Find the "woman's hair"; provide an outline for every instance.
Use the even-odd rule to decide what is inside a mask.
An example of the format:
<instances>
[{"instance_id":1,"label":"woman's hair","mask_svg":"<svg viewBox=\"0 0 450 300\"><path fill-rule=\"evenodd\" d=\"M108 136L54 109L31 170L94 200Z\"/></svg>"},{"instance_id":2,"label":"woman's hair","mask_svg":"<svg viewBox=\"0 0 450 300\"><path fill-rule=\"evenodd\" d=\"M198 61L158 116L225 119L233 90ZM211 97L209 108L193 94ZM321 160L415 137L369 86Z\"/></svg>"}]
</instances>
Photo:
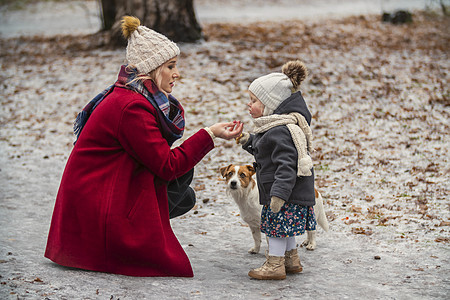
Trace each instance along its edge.
<instances>
[{"instance_id":1,"label":"woman's hair","mask_svg":"<svg viewBox=\"0 0 450 300\"><path fill-rule=\"evenodd\" d=\"M127 84L129 84L136 81L140 81L142 82L146 80L152 80L159 89L159 84L157 79L161 73L162 65L157 68L146 74L142 73L138 74L132 81ZM136 69L135 66L129 64L128 66L127 64L126 70L127 72L132 73L131 69Z\"/></svg>"}]
</instances>

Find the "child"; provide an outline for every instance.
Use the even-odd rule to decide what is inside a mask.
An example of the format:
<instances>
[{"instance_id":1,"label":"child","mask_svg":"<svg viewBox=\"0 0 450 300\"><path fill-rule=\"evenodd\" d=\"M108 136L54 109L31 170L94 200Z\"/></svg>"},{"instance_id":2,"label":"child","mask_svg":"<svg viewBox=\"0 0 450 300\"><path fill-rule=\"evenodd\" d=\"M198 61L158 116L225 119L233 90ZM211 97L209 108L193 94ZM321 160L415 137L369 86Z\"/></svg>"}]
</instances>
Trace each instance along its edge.
<instances>
[{"instance_id":1,"label":"child","mask_svg":"<svg viewBox=\"0 0 450 300\"><path fill-rule=\"evenodd\" d=\"M311 115L303 98L298 88L307 75L307 69L301 61L291 61L282 66L282 73L272 73L261 77L253 81L249 88L250 95L249 112L254 119L254 135L244 132L237 140L245 150L254 155L260 202L263 206L261 217L261 231L268 236L269 248L267 259L263 266L250 271L248 275L253 278L262 280L273 279L286 279L286 273L298 273L302 271L302 266L297 252L295 236L302 234L307 230L314 230L316 225L313 207L315 203L313 164L309 154L311 150L311 130L309 126L311 121Z\"/></svg>"}]
</instances>

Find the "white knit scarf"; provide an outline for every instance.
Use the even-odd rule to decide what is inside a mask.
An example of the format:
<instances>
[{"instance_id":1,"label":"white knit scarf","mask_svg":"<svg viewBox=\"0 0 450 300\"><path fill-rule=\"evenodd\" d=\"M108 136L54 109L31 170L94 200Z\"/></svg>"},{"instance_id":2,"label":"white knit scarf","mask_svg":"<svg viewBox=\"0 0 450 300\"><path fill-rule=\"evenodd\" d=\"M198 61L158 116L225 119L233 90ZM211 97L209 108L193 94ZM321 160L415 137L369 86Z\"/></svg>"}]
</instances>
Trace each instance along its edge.
<instances>
[{"instance_id":1,"label":"white knit scarf","mask_svg":"<svg viewBox=\"0 0 450 300\"><path fill-rule=\"evenodd\" d=\"M254 133L263 133L276 126L286 125L290 132L293 141L298 153L298 161L297 176L312 176L311 169L313 166L312 160L309 155L312 151L312 132L304 116L298 113L292 113L280 115L277 114L265 116L254 119Z\"/></svg>"}]
</instances>

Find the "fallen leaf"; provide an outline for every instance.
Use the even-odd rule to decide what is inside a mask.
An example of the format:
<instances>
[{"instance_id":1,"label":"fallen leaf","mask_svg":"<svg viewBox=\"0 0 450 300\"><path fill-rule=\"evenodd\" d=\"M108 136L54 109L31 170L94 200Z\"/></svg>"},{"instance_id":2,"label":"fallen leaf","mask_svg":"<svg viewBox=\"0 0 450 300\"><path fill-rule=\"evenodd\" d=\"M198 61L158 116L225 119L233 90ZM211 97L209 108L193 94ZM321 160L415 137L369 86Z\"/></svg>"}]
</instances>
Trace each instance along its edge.
<instances>
[{"instance_id":1,"label":"fallen leaf","mask_svg":"<svg viewBox=\"0 0 450 300\"><path fill-rule=\"evenodd\" d=\"M357 234L372 235L373 233L373 231L369 228L365 229L361 227L356 227L358 228L352 228L352 233Z\"/></svg>"},{"instance_id":2,"label":"fallen leaf","mask_svg":"<svg viewBox=\"0 0 450 300\"><path fill-rule=\"evenodd\" d=\"M442 242L446 243L450 241L450 239L449 238L445 238L439 237L440 238L436 238L435 241L438 242Z\"/></svg>"}]
</instances>

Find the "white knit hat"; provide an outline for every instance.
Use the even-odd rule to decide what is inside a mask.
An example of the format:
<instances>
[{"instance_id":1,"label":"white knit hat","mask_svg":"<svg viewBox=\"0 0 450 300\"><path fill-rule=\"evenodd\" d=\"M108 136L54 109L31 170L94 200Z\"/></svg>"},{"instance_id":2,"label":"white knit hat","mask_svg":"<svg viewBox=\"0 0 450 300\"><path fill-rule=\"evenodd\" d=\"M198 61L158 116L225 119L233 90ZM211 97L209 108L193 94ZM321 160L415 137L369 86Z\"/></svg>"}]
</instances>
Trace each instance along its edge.
<instances>
[{"instance_id":1,"label":"white knit hat","mask_svg":"<svg viewBox=\"0 0 450 300\"><path fill-rule=\"evenodd\" d=\"M167 37L153 30L141 25L139 19L128 16L123 18L122 25L122 30L124 35L128 40L128 44L126 50L126 58L129 64L135 66L140 73L149 73L157 68L169 60L179 55L180 54L180 50L176 44L168 39Z\"/></svg>"},{"instance_id":2,"label":"white knit hat","mask_svg":"<svg viewBox=\"0 0 450 300\"><path fill-rule=\"evenodd\" d=\"M293 84L291 80L288 76L282 73L272 73L258 78L251 83L249 87L249 91L253 93L265 106L264 115L268 115L272 114L275 109L286 99L291 96L292 92Z\"/></svg>"}]
</instances>

